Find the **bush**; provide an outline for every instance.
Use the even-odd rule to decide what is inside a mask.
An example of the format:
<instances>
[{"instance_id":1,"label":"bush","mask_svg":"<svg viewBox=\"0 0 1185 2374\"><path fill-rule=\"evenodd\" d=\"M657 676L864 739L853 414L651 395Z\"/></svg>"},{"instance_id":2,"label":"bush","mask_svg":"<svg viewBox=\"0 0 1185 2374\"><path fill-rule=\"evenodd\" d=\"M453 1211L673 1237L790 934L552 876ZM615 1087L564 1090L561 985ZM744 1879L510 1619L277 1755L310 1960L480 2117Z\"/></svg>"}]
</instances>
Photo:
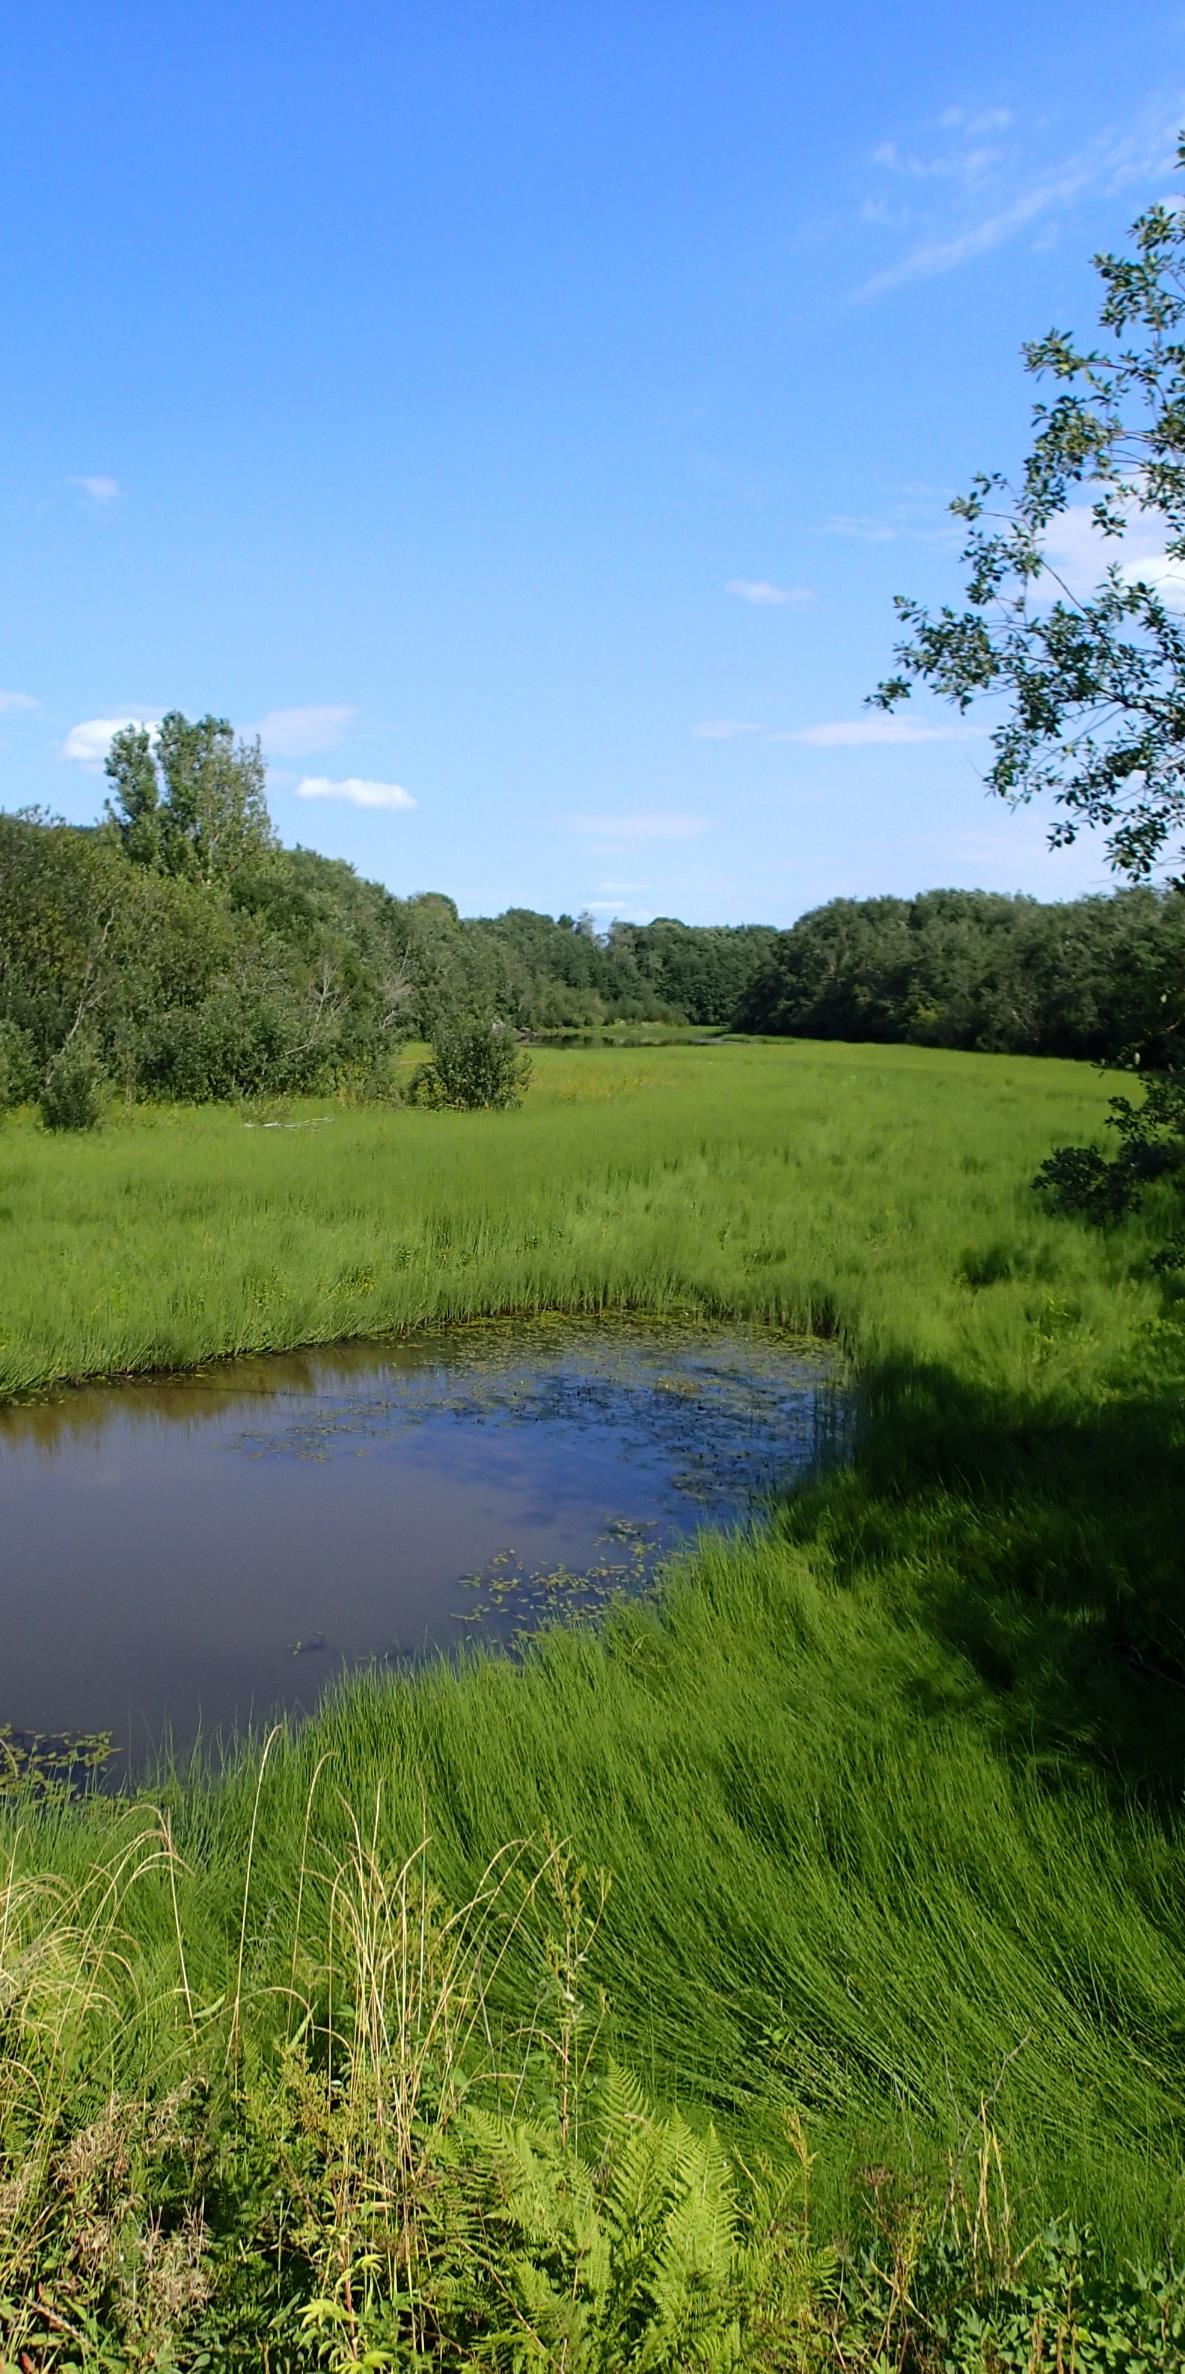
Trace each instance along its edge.
<instances>
[{"instance_id":1,"label":"bush","mask_svg":"<svg viewBox=\"0 0 1185 2374\"><path fill-rule=\"evenodd\" d=\"M403 1044L402 1039L387 1037L373 1053L346 1068L337 1083L339 1094L350 1104L384 1103L394 1105L403 1101L408 1083L402 1062Z\"/></svg>"},{"instance_id":2,"label":"bush","mask_svg":"<svg viewBox=\"0 0 1185 2374\"><path fill-rule=\"evenodd\" d=\"M1145 1078L1143 1103L1135 1106L1127 1097L1110 1098L1106 1127L1117 1132L1118 1146L1109 1157L1092 1145L1058 1146L1042 1165L1032 1183L1059 1213L1079 1215L1095 1226L1105 1227L1142 1208L1150 1189L1163 1181L1178 1197L1185 1196L1185 1073L1175 1071ZM1185 1227L1178 1229L1155 1256L1153 1266L1162 1272L1185 1269Z\"/></svg>"},{"instance_id":3,"label":"bush","mask_svg":"<svg viewBox=\"0 0 1185 2374\"><path fill-rule=\"evenodd\" d=\"M80 1041L61 1049L46 1071L37 1100L45 1128L55 1131L86 1131L96 1127L102 1116L105 1081L101 1065L94 1049Z\"/></svg>"},{"instance_id":4,"label":"bush","mask_svg":"<svg viewBox=\"0 0 1185 2374\"><path fill-rule=\"evenodd\" d=\"M431 1061L418 1067L409 1083L410 1100L438 1108L463 1109L506 1109L521 1104L531 1073L531 1058L519 1047L511 1031L501 1021L462 1019L440 1026L434 1039Z\"/></svg>"},{"instance_id":5,"label":"bush","mask_svg":"<svg viewBox=\"0 0 1185 2374\"><path fill-rule=\"evenodd\" d=\"M36 1094L37 1072L35 1056L28 1034L12 1021L0 1017L0 1114L30 1100Z\"/></svg>"}]
</instances>

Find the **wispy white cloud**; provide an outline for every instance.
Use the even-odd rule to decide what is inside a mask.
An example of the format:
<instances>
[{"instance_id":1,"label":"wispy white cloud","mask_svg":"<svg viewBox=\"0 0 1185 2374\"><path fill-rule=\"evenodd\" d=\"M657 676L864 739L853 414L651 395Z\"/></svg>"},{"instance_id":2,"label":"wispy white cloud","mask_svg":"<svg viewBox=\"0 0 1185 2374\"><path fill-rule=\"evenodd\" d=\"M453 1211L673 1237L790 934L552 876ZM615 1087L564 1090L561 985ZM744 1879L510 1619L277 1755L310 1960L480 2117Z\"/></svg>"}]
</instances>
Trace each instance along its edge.
<instances>
[{"instance_id":1,"label":"wispy white cloud","mask_svg":"<svg viewBox=\"0 0 1185 2374\"><path fill-rule=\"evenodd\" d=\"M939 119L937 146L906 147L893 138L881 142L869 161L881 184L887 178L900 194L901 205L877 217L876 200L865 221L883 220L889 228L913 227L914 239L905 253L867 278L861 294L875 298L917 281L944 275L1024 234L1036 232L1044 242L1053 236L1057 219L1088 194L1116 192L1140 183L1153 184L1172 166L1176 131L1185 103L1181 96L1148 102L1126 126L1111 126L1068 155L1050 155L1040 118L1027 123L1007 108L947 108Z\"/></svg>"},{"instance_id":2,"label":"wispy white cloud","mask_svg":"<svg viewBox=\"0 0 1185 2374\"><path fill-rule=\"evenodd\" d=\"M666 811L645 811L624 815L594 814L577 815L570 820L573 831L606 842L679 841L694 838L707 829L707 819Z\"/></svg>"},{"instance_id":3,"label":"wispy white cloud","mask_svg":"<svg viewBox=\"0 0 1185 2374\"><path fill-rule=\"evenodd\" d=\"M1051 850L1047 827L1009 811L1002 803L985 799L980 821L943 832L910 834L897 845L902 855L908 850L915 877L938 883L1027 891L1057 899L1115 887L1100 839L1085 831L1071 848Z\"/></svg>"},{"instance_id":4,"label":"wispy white cloud","mask_svg":"<svg viewBox=\"0 0 1185 2374\"><path fill-rule=\"evenodd\" d=\"M349 705L308 705L270 711L258 721L256 730L266 750L278 756L304 756L331 749L339 743L358 714L357 709Z\"/></svg>"},{"instance_id":5,"label":"wispy white cloud","mask_svg":"<svg viewBox=\"0 0 1185 2374\"><path fill-rule=\"evenodd\" d=\"M735 578L728 581L725 588L727 594L755 606L801 606L814 599L812 589L800 587L783 587L770 581Z\"/></svg>"},{"instance_id":6,"label":"wispy white cloud","mask_svg":"<svg viewBox=\"0 0 1185 2374\"><path fill-rule=\"evenodd\" d=\"M20 712L36 712L40 705L34 697L23 693L0 691L0 714Z\"/></svg>"},{"instance_id":7,"label":"wispy white cloud","mask_svg":"<svg viewBox=\"0 0 1185 2374\"><path fill-rule=\"evenodd\" d=\"M1003 152L997 147L962 145L939 154L926 156L901 149L896 141L889 140L880 144L869 159L873 167L913 181L954 179L970 183L980 179L1001 160Z\"/></svg>"},{"instance_id":8,"label":"wispy white cloud","mask_svg":"<svg viewBox=\"0 0 1185 2374\"><path fill-rule=\"evenodd\" d=\"M896 540L900 533L898 527L876 517L834 514L824 522L824 532L867 542L886 542Z\"/></svg>"},{"instance_id":9,"label":"wispy white cloud","mask_svg":"<svg viewBox=\"0 0 1185 2374\"><path fill-rule=\"evenodd\" d=\"M92 503L99 506L108 506L120 500L123 491L117 479L110 475L98 474L94 475L78 475L70 477L66 483L80 492Z\"/></svg>"},{"instance_id":10,"label":"wispy white cloud","mask_svg":"<svg viewBox=\"0 0 1185 2374\"><path fill-rule=\"evenodd\" d=\"M295 787L296 797L307 800L323 799L340 801L365 810L405 811L415 808L417 802L404 788L396 783L351 777L339 779L318 776L303 778Z\"/></svg>"},{"instance_id":11,"label":"wispy white cloud","mask_svg":"<svg viewBox=\"0 0 1185 2374\"><path fill-rule=\"evenodd\" d=\"M1016 124L1015 112L1007 107L999 106L970 110L960 105L950 105L943 110L937 120L943 129L961 129L973 137L1006 130Z\"/></svg>"},{"instance_id":12,"label":"wispy white cloud","mask_svg":"<svg viewBox=\"0 0 1185 2374\"><path fill-rule=\"evenodd\" d=\"M825 722L801 729L773 732L767 738L772 742L796 743L816 748L862 747L964 741L979 738L984 730L978 726L962 724L928 724L905 716L877 713L858 719Z\"/></svg>"},{"instance_id":13,"label":"wispy white cloud","mask_svg":"<svg viewBox=\"0 0 1185 2374\"><path fill-rule=\"evenodd\" d=\"M762 729L759 725L748 721L718 719L698 722L691 729L695 738L713 742L729 742L739 738L760 733Z\"/></svg>"},{"instance_id":14,"label":"wispy white cloud","mask_svg":"<svg viewBox=\"0 0 1185 2374\"><path fill-rule=\"evenodd\" d=\"M587 902L587 911L619 918L623 920L638 920L636 913L627 918L620 899L600 900L595 899Z\"/></svg>"},{"instance_id":15,"label":"wispy white cloud","mask_svg":"<svg viewBox=\"0 0 1185 2374\"><path fill-rule=\"evenodd\" d=\"M1070 173L1021 193L1014 201L950 237L922 242L897 263L873 275L865 284L863 294L870 297L885 294L915 280L940 276L1001 245L1019 231L1055 209L1063 208L1086 189L1091 177L1083 173Z\"/></svg>"},{"instance_id":16,"label":"wispy white cloud","mask_svg":"<svg viewBox=\"0 0 1185 2374\"><path fill-rule=\"evenodd\" d=\"M159 715L142 713L84 720L72 727L60 748L60 756L92 770L101 769L115 734L130 726L153 728L159 721Z\"/></svg>"},{"instance_id":17,"label":"wispy white cloud","mask_svg":"<svg viewBox=\"0 0 1185 2374\"><path fill-rule=\"evenodd\" d=\"M872 544L902 541L922 544L937 549L961 543L966 529L949 517L950 490L915 485L904 489L883 515L831 514L823 523L823 533Z\"/></svg>"},{"instance_id":18,"label":"wispy white cloud","mask_svg":"<svg viewBox=\"0 0 1185 2374\"><path fill-rule=\"evenodd\" d=\"M742 736L766 745L793 743L815 748L850 748L969 741L980 737L985 729L977 725L955 722L930 722L905 715L874 711L855 719L825 721L802 728L780 729L754 723L734 724L722 720L710 727L695 726L692 733L714 740L729 741Z\"/></svg>"}]
</instances>

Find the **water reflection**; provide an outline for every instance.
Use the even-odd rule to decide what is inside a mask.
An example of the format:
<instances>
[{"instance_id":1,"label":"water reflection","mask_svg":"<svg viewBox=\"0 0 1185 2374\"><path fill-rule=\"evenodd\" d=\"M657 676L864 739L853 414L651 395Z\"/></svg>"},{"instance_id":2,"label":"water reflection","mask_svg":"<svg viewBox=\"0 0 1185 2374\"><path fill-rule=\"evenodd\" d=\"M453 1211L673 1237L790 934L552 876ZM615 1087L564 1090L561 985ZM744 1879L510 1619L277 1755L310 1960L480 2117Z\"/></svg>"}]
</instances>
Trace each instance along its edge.
<instances>
[{"instance_id":1,"label":"water reflection","mask_svg":"<svg viewBox=\"0 0 1185 2374\"><path fill-rule=\"evenodd\" d=\"M180 1378L74 1391L56 1403L0 1410L0 1722L23 1734L109 1731L134 1762L169 1730L178 1747L285 1707L307 1708L343 1663L417 1656L483 1633L503 1640L556 1614L587 1619L618 1590L644 1588L663 1554L704 1522L737 1522L772 1488L800 1476L836 1438L841 1404L824 1354L757 1331L543 1321L455 1329L394 1344L355 1344L290 1356L243 1359Z\"/></svg>"}]
</instances>

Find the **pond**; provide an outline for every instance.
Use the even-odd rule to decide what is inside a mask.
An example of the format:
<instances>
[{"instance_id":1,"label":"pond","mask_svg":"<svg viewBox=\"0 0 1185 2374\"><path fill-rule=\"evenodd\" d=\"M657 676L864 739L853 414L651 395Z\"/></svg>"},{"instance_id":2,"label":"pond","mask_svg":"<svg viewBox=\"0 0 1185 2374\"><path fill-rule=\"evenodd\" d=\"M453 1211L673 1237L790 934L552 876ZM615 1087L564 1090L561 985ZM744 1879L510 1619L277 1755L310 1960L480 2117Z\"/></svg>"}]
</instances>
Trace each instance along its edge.
<instances>
[{"instance_id":1,"label":"pond","mask_svg":"<svg viewBox=\"0 0 1185 2374\"><path fill-rule=\"evenodd\" d=\"M618 1592L645 1590L661 1557L704 1525L737 1525L829 1453L842 1432L843 1401L825 1351L758 1330L544 1320L485 1324L390 1341L239 1360L182 1376L75 1390L56 1402L0 1409L0 1726L17 1746L109 1731L120 1770L138 1767L167 1740L179 1752L285 1709L308 1710L335 1671L364 1662L413 1660L477 1637L506 1643L554 1617L588 1621Z\"/></svg>"}]
</instances>

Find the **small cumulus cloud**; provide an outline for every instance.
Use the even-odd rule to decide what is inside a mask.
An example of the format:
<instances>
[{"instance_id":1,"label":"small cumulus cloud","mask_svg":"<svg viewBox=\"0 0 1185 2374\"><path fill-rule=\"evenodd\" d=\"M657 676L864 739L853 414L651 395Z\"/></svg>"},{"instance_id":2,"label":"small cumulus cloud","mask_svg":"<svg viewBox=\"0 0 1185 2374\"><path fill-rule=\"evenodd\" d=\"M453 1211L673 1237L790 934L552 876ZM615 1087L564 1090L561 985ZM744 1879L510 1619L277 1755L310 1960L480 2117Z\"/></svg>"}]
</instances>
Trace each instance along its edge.
<instances>
[{"instance_id":1,"label":"small cumulus cloud","mask_svg":"<svg viewBox=\"0 0 1185 2374\"><path fill-rule=\"evenodd\" d=\"M1185 559L1166 552L1163 526L1139 511L1134 491L1126 525L1118 536L1103 536L1096 526L1090 504L1071 504L1048 525L1041 546L1052 579L1035 589L1051 598L1063 590L1075 599L1089 599L1110 567L1118 566L1121 579L1128 585L1145 584L1158 594L1167 607L1175 611L1185 608Z\"/></svg>"},{"instance_id":2,"label":"small cumulus cloud","mask_svg":"<svg viewBox=\"0 0 1185 2374\"><path fill-rule=\"evenodd\" d=\"M296 797L307 800L322 799L339 801L366 810L404 811L415 808L417 802L403 787L395 783L354 777L339 779L317 776L303 778L295 787Z\"/></svg>"},{"instance_id":3,"label":"small cumulus cloud","mask_svg":"<svg viewBox=\"0 0 1185 2374\"><path fill-rule=\"evenodd\" d=\"M40 705L34 697L23 693L0 691L0 714L37 711Z\"/></svg>"},{"instance_id":4,"label":"small cumulus cloud","mask_svg":"<svg viewBox=\"0 0 1185 2374\"><path fill-rule=\"evenodd\" d=\"M825 722L802 729L771 734L770 741L796 743L816 748L859 747L954 742L978 738L984 729L971 725L953 724L928 724L899 716L876 714L860 719Z\"/></svg>"},{"instance_id":5,"label":"small cumulus cloud","mask_svg":"<svg viewBox=\"0 0 1185 2374\"><path fill-rule=\"evenodd\" d=\"M1071 503L1050 521L1042 539L1042 554L1050 570L1068 592L1076 596L1090 594L1109 565L1124 558L1148 558L1163 547L1163 539L1153 536L1137 553L1128 536L1121 538L1104 537L1096 527L1091 506L1086 503Z\"/></svg>"},{"instance_id":6,"label":"small cumulus cloud","mask_svg":"<svg viewBox=\"0 0 1185 2374\"><path fill-rule=\"evenodd\" d=\"M60 749L61 757L93 770L101 767L108 753L112 739L119 732L129 727L152 729L159 722L158 715L126 715L85 720L72 727Z\"/></svg>"},{"instance_id":7,"label":"small cumulus cloud","mask_svg":"<svg viewBox=\"0 0 1185 2374\"><path fill-rule=\"evenodd\" d=\"M97 474L93 475L78 475L70 477L67 483L81 493L91 503L102 507L111 505L120 499L123 491L117 479L110 475Z\"/></svg>"},{"instance_id":8,"label":"small cumulus cloud","mask_svg":"<svg viewBox=\"0 0 1185 2374\"><path fill-rule=\"evenodd\" d=\"M311 705L272 710L259 720L256 730L266 750L280 756L301 756L320 752L336 747L358 714L355 706L339 705Z\"/></svg>"},{"instance_id":9,"label":"small cumulus cloud","mask_svg":"<svg viewBox=\"0 0 1185 2374\"><path fill-rule=\"evenodd\" d=\"M725 590L728 595L754 606L801 606L814 598L811 589L798 587L783 587L770 581L735 578L727 581Z\"/></svg>"},{"instance_id":10,"label":"small cumulus cloud","mask_svg":"<svg viewBox=\"0 0 1185 2374\"><path fill-rule=\"evenodd\" d=\"M606 841L679 841L694 838L706 829L706 819L665 811L645 811L622 816L590 814L576 816L571 821L573 829L582 834Z\"/></svg>"},{"instance_id":11,"label":"small cumulus cloud","mask_svg":"<svg viewBox=\"0 0 1185 2374\"><path fill-rule=\"evenodd\" d=\"M693 736L698 739L714 742L728 742L738 738L758 733L762 730L759 725L747 721L719 719L699 722L692 729Z\"/></svg>"},{"instance_id":12,"label":"small cumulus cloud","mask_svg":"<svg viewBox=\"0 0 1185 2374\"><path fill-rule=\"evenodd\" d=\"M1185 610L1185 560L1162 551L1141 561L1129 561L1122 566L1121 574L1128 584L1144 584L1158 595L1166 609L1177 611Z\"/></svg>"}]
</instances>

